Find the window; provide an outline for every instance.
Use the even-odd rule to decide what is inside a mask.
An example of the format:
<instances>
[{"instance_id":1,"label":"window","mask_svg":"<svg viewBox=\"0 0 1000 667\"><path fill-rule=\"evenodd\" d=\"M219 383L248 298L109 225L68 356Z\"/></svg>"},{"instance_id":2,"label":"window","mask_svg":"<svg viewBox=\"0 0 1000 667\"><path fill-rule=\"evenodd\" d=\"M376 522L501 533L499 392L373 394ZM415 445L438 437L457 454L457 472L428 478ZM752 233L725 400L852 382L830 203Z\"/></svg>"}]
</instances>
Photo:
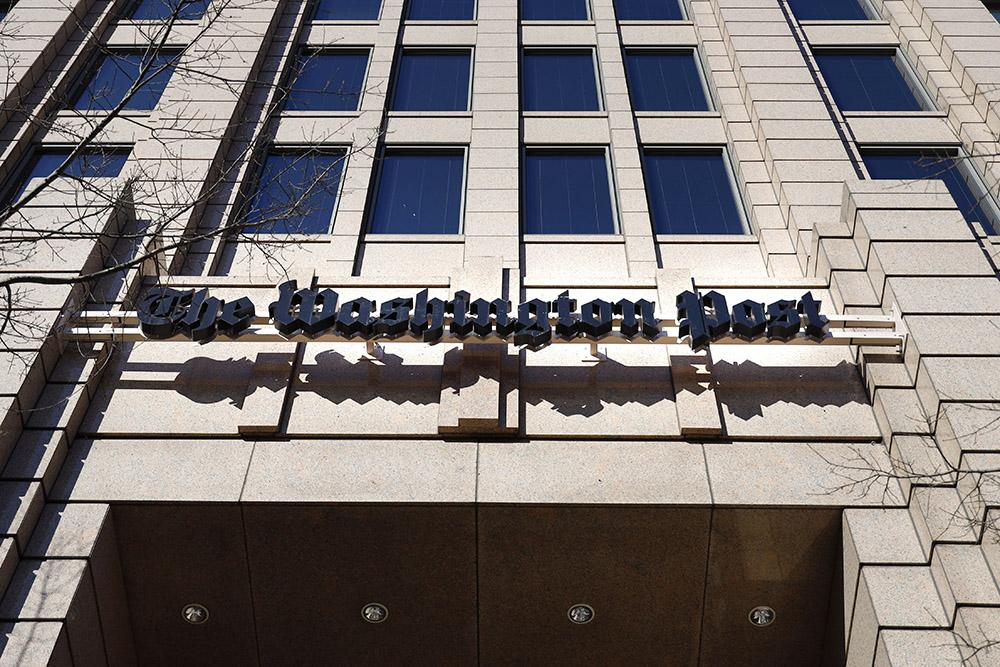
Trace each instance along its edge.
<instances>
[{"instance_id":1,"label":"window","mask_svg":"<svg viewBox=\"0 0 1000 667\"><path fill-rule=\"evenodd\" d=\"M16 0L2 0L0 3L0 21L2 21L14 6L16 4Z\"/></svg>"},{"instance_id":2,"label":"window","mask_svg":"<svg viewBox=\"0 0 1000 667\"><path fill-rule=\"evenodd\" d=\"M859 0L787 0L792 12L798 20L866 20L870 18L864 10Z\"/></svg>"},{"instance_id":3,"label":"window","mask_svg":"<svg viewBox=\"0 0 1000 667\"><path fill-rule=\"evenodd\" d=\"M618 20L623 21L668 21L683 20L684 16L678 0L614 0L614 5Z\"/></svg>"},{"instance_id":4,"label":"window","mask_svg":"<svg viewBox=\"0 0 1000 667\"><path fill-rule=\"evenodd\" d=\"M525 21L567 21L588 20L587 0L521 0L521 19Z\"/></svg>"},{"instance_id":5,"label":"window","mask_svg":"<svg viewBox=\"0 0 1000 667\"><path fill-rule=\"evenodd\" d=\"M124 105L123 109L149 111L155 108L174 69L174 61L178 53L160 53L148 55L141 52L113 51L100 56L92 68L85 83L76 94L72 105L75 110L110 110L118 106L144 70L143 83Z\"/></svg>"},{"instance_id":6,"label":"window","mask_svg":"<svg viewBox=\"0 0 1000 667\"><path fill-rule=\"evenodd\" d=\"M473 20L475 11L475 0L410 0L407 18L409 20L442 21L452 21Z\"/></svg>"},{"instance_id":7,"label":"window","mask_svg":"<svg viewBox=\"0 0 1000 667\"><path fill-rule=\"evenodd\" d=\"M256 178L255 189L247 210L245 233L278 234L321 234L329 231L337 199L345 155L342 150L323 151L288 148L273 148L266 156Z\"/></svg>"},{"instance_id":8,"label":"window","mask_svg":"<svg viewBox=\"0 0 1000 667\"><path fill-rule=\"evenodd\" d=\"M893 52L844 52L840 53L817 53L816 59L825 80L837 104L842 111L920 111L922 107L903 73L898 55Z\"/></svg>"},{"instance_id":9,"label":"window","mask_svg":"<svg viewBox=\"0 0 1000 667\"><path fill-rule=\"evenodd\" d=\"M561 50L557 51L526 51L523 60L523 111L600 111L594 56L593 50L576 51Z\"/></svg>"},{"instance_id":10,"label":"window","mask_svg":"<svg viewBox=\"0 0 1000 667\"><path fill-rule=\"evenodd\" d=\"M747 230L735 185L723 153L716 148L699 151L676 151L651 149L644 152L644 168L650 209L656 234L746 234Z\"/></svg>"},{"instance_id":11,"label":"window","mask_svg":"<svg viewBox=\"0 0 1000 667\"><path fill-rule=\"evenodd\" d=\"M299 52L294 61L284 110L289 111L354 111L358 109L364 86L369 52L362 50L336 50L338 51Z\"/></svg>"},{"instance_id":12,"label":"window","mask_svg":"<svg viewBox=\"0 0 1000 667\"><path fill-rule=\"evenodd\" d=\"M312 20L319 21L378 20L381 0L316 0L314 4L315 10Z\"/></svg>"},{"instance_id":13,"label":"window","mask_svg":"<svg viewBox=\"0 0 1000 667\"><path fill-rule=\"evenodd\" d=\"M72 160L63 171L62 177L80 178L117 177L121 171L130 153L130 149L107 147L103 149L95 148L82 153ZM72 155L73 149L68 148L43 148L33 151L21 169L16 180L17 186L11 190L8 203L18 200L29 188L33 179L48 178Z\"/></svg>"},{"instance_id":14,"label":"window","mask_svg":"<svg viewBox=\"0 0 1000 667\"><path fill-rule=\"evenodd\" d=\"M1000 220L995 202L985 191L980 180L966 160L956 159L956 154L950 151L929 149L925 150L893 152L871 151L862 156L871 178L912 180L932 178L943 180L967 220L979 222L988 235L997 235L996 225Z\"/></svg>"},{"instance_id":15,"label":"window","mask_svg":"<svg viewBox=\"0 0 1000 667\"><path fill-rule=\"evenodd\" d=\"M464 184L464 149L386 149L382 157L375 201L371 219L370 234L456 234L460 232Z\"/></svg>"},{"instance_id":16,"label":"window","mask_svg":"<svg viewBox=\"0 0 1000 667\"><path fill-rule=\"evenodd\" d=\"M709 106L704 84L692 51L631 51L626 53L625 64L632 106L635 111L699 111L708 110Z\"/></svg>"},{"instance_id":17,"label":"window","mask_svg":"<svg viewBox=\"0 0 1000 667\"><path fill-rule=\"evenodd\" d=\"M523 217L524 215L524 234L614 234L616 230L607 156L605 149L527 149L525 156Z\"/></svg>"},{"instance_id":18,"label":"window","mask_svg":"<svg viewBox=\"0 0 1000 667\"><path fill-rule=\"evenodd\" d=\"M179 20L200 20L207 10L210 0L138 0L131 8L127 16L130 20L139 21L153 21L166 19L175 16Z\"/></svg>"},{"instance_id":19,"label":"window","mask_svg":"<svg viewBox=\"0 0 1000 667\"><path fill-rule=\"evenodd\" d=\"M395 88L391 108L395 111L467 111L469 106L471 54L468 50L458 51L403 49L397 71Z\"/></svg>"},{"instance_id":20,"label":"window","mask_svg":"<svg viewBox=\"0 0 1000 667\"><path fill-rule=\"evenodd\" d=\"M984 2L986 7L997 21L1000 21L1000 2Z\"/></svg>"}]
</instances>

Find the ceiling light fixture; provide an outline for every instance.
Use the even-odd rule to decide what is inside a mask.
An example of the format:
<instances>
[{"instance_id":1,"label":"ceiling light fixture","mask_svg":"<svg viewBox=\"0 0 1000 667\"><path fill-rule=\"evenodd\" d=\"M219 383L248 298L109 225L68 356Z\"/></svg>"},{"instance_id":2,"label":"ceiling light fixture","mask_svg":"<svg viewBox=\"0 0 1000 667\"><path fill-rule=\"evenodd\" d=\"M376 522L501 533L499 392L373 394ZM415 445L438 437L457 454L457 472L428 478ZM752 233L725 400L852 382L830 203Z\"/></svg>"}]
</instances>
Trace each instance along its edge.
<instances>
[{"instance_id":1,"label":"ceiling light fixture","mask_svg":"<svg viewBox=\"0 0 1000 667\"><path fill-rule=\"evenodd\" d=\"M386 607L379 603L369 603L362 608L362 615L365 620L371 623L380 623L386 620L388 615L388 611Z\"/></svg>"},{"instance_id":2,"label":"ceiling light fixture","mask_svg":"<svg viewBox=\"0 0 1000 667\"><path fill-rule=\"evenodd\" d=\"M585 624L590 622L594 616L594 611L592 607L586 604L575 604L569 608L567 613L568 617L573 623L580 624Z\"/></svg>"},{"instance_id":3,"label":"ceiling light fixture","mask_svg":"<svg viewBox=\"0 0 1000 667\"><path fill-rule=\"evenodd\" d=\"M193 603L185 606L182 610L182 616L188 623L196 625L205 623L209 617L209 613L206 607L200 604Z\"/></svg>"},{"instance_id":4,"label":"ceiling light fixture","mask_svg":"<svg viewBox=\"0 0 1000 667\"><path fill-rule=\"evenodd\" d=\"M752 608L747 616L751 624L758 627L764 627L768 626L774 622L776 615L774 609L764 605Z\"/></svg>"}]
</instances>

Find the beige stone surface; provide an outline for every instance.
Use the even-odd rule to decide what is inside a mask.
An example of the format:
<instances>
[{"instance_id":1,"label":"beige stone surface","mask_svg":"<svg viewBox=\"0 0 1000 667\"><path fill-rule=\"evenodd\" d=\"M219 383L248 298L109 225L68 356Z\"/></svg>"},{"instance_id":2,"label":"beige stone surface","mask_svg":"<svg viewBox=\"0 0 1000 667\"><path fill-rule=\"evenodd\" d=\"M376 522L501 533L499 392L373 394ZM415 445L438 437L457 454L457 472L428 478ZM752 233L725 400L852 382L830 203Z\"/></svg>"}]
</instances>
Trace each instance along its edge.
<instances>
[{"instance_id":1,"label":"beige stone surface","mask_svg":"<svg viewBox=\"0 0 1000 667\"><path fill-rule=\"evenodd\" d=\"M471 502L475 499L476 477L476 447L474 443L405 440L390 442L375 440L316 440L318 441L264 442L256 444L240 499L246 502L396 502L441 503Z\"/></svg>"},{"instance_id":2,"label":"beige stone surface","mask_svg":"<svg viewBox=\"0 0 1000 667\"><path fill-rule=\"evenodd\" d=\"M477 501L488 503L706 504L712 502L702 448L698 445L675 442L535 441L526 443L480 442L479 447Z\"/></svg>"}]
</instances>

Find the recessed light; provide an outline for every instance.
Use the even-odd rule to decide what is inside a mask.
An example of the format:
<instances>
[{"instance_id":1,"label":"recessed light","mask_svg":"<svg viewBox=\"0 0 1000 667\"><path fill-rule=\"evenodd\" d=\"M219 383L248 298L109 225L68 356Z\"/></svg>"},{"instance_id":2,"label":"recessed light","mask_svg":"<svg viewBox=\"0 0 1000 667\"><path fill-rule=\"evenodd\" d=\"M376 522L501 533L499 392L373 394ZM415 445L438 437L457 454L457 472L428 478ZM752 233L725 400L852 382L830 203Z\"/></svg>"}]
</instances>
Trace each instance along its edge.
<instances>
[{"instance_id":1,"label":"recessed light","mask_svg":"<svg viewBox=\"0 0 1000 667\"><path fill-rule=\"evenodd\" d=\"M776 615L774 609L763 605L752 608L747 616L751 624L758 627L765 627L773 623Z\"/></svg>"},{"instance_id":2,"label":"recessed light","mask_svg":"<svg viewBox=\"0 0 1000 667\"><path fill-rule=\"evenodd\" d=\"M208 619L209 613L206 607L200 604L196 604L192 603L185 606L182 610L182 616L188 623L197 625L205 623Z\"/></svg>"},{"instance_id":3,"label":"recessed light","mask_svg":"<svg viewBox=\"0 0 1000 667\"><path fill-rule=\"evenodd\" d=\"M575 604L569 608L567 615L572 622L578 624L585 624L590 622L594 616L594 611L592 607L586 604Z\"/></svg>"},{"instance_id":4,"label":"recessed light","mask_svg":"<svg viewBox=\"0 0 1000 667\"><path fill-rule=\"evenodd\" d=\"M371 623L380 623L386 620L388 615L388 611L386 607L379 603L369 603L362 608L362 615L365 620Z\"/></svg>"}]
</instances>

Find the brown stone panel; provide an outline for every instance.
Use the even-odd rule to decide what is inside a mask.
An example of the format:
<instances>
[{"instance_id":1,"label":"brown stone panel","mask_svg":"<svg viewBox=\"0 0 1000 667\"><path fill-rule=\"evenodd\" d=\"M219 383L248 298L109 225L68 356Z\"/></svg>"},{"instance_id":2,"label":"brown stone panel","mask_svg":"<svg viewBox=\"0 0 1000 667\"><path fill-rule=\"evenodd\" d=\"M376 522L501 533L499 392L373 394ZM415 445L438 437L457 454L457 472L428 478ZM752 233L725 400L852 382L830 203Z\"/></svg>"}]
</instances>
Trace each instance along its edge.
<instances>
[{"instance_id":1,"label":"brown stone panel","mask_svg":"<svg viewBox=\"0 0 1000 667\"><path fill-rule=\"evenodd\" d=\"M140 665L234 665L249 666L258 664L243 533L239 508L235 505L184 504L142 505L121 504L114 506L113 513L136 653ZM202 603L209 611L209 620L201 625L191 625L182 618L182 608L189 603Z\"/></svg>"},{"instance_id":2,"label":"brown stone panel","mask_svg":"<svg viewBox=\"0 0 1000 667\"><path fill-rule=\"evenodd\" d=\"M664 664L665 656L675 666L697 664L698 626L701 619L710 512L707 508L528 506L484 506L479 509L480 651L481 665L573 665ZM577 626L566 617L570 606L579 603L591 604L595 612L592 622Z\"/></svg>"},{"instance_id":3,"label":"brown stone panel","mask_svg":"<svg viewBox=\"0 0 1000 667\"><path fill-rule=\"evenodd\" d=\"M841 637L826 637L831 586L840 548L840 510L720 509L713 512L710 561L708 569L705 612L701 632L701 665L734 665L734 657L739 655L738 664L801 667L821 664L825 641L844 642ZM748 622L748 612L758 605L768 605L776 611L775 622L768 627L758 628ZM832 613L840 614L842 610L837 606Z\"/></svg>"},{"instance_id":4,"label":"brown stone panel","mask_svg":"<svg viewBox=\"0 0 1000 667\"><path fill-rule=\"evenodd\" d=\"M249 505L243 505L261 661L265 665L476 665L475 509L467 506ZM362 608L369 602L382 603L390 612L383 623L373 624L362 619Z\"/></svg>"}]
</instances>

